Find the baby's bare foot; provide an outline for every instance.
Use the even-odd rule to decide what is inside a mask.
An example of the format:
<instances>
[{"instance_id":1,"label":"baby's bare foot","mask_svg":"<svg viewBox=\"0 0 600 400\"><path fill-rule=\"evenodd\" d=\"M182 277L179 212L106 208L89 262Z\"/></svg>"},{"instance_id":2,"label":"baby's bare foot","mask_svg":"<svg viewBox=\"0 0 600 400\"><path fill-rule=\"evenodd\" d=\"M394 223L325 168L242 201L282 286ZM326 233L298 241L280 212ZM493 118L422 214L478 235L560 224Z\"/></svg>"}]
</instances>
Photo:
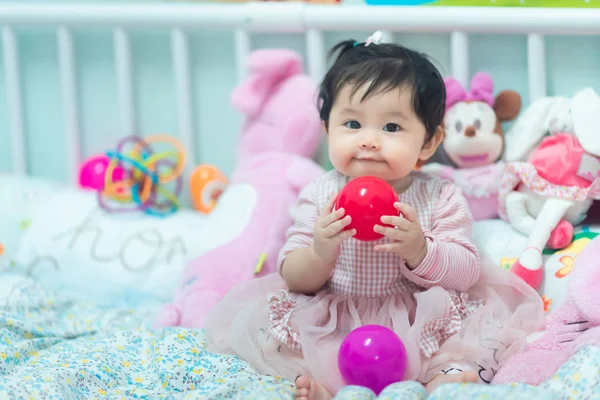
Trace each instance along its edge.
<instances>
[{"instance_id":1,"label":"baby's bare foot","mask_svg":"<svg viewBox=\"0 0 600 400\"><path fill-rule=\"evenodd\" d=\"M474 372L461 372L454 374L440 374L435 377L425 386L428 393L432 392L439 386L443 384L454 383L474 383L478 381L478 375Z\"/></svg>"},{"instance_id":2,"label":"baby's bare foot","mask_svg":"<svg viewBox=\"0 0 600 400\"><path fill-rule=\"evenodd\" d=\"M305 376L299 376L296 381L296 386L295 399L300 400L331 400L333 397L332 393L328 390L322 385L318 383L314 380Z\"/></svg>"}]
</instances>

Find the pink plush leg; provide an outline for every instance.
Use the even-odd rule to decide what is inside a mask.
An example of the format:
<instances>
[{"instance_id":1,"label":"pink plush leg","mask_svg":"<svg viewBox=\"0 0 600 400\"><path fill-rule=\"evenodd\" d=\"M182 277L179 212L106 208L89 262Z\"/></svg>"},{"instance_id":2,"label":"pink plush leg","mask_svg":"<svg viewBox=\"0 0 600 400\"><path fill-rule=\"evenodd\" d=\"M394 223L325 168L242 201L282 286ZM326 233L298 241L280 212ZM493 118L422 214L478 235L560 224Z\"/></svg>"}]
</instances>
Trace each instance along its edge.
<instances>
[{"instance_id":1,"label":"pink plush leg","mask_svg":"<svg viewBox=\"0 0 600 400\"><path fill-rule=\"evenodd\" d=\"M546 341L539 341L523 352L512 357L506 362L501 367L494 377L492 384L503 384L520 383L532 385L538 385L552 376L569 357L568 353L558 346L552 343L543 343Z\"/></svg>"},{"instance_id":2,"label":"pink plush leg","mask_svg":"<svg viewBox=\"0 0 600 400\"><path fill-rule=\"evenodd\" d=\"M220 300L223 296L223 294L203 286L191 291L182 300L182 309L180 326L190 328L203 328L205 320L212 309Z\"/></svg>"},{"instance_id":3,"label":"pink plush leg","mask_svg":"<svg viewBox=\"0 0 600 400\"><path fill-rule=\"evenodd\" d=\"M542 250L548 243L553 230L560 232L565 233L565 226L563 223L560 229L556 229L566 213L575 203L572 201L559 198L547 198L544 202L542 207L536 218L532 231L529 233L528 246L520 255L518 261L513 267L514 273L521 277L531 286L537 290L541 285L543 278L543 259ZM563 240L568 235L562 235Z\"/></svg>"},{"instance_id":4,"label":"pink plush leg","mask_svg":"<svg viewBox=\"0 0 600 400\"><path fill-rule=\"evenodd\" d=\"M179 308L174 304L168 304L164 306L159 312L154 323L154 327L158 328L178 326L181 320L181 314Z\"/></svg>"},{"instance_id":5,"label":"pink plush leg","mask_svg":"<svg viewBox=\"0 0 600 400\"><path fill-rule=\"evenodd\" d=\"M589 325L580 309L567 298L566 303L547 317L545 329L541 337L535 340L523 351L503 362L492 383L497 384L523 383L533 385L537 385L550 378L561 366L583 343L588 342L586 337L593 329L588 329ZM600 339L600 334L595 335Z\"/></svg>"},{"instance_id":6,"label":"pink plush leg","mask_svg":"<svg viewBox=\"0 0 600 400\"><path fill-rule=\"evenodd\" d=\"M518 259L511 268L511 272L522 278L529 285L537 291L541 285L543 279L544 273L542 265L541 267L535 269L531 269L524 267Z\"/></svg>"},{"instance_id":7,"label":"pink plush leg","mask_svg":"<svg viewBox=\"0 0 600 400\"><path fill-rule=\"evenodd\" d=\"M168 304L163 307L158 314L153 325L158 328L176 326L192 328L202 328L205 320L211 310L223 296L219 293L213 290L198 285L185 293L173 303Z\"/></svg>"},{"instance_id":8,"label":"pink plush leg","mask_svg":"<svg viewBox=\"0 0 600 400\"><path fill-rule=\"evenodd\" d=\"M573 237L574 231L573 225L569 222L563 219L561 219L557 226L551 231L550 237L547 243L547 247L554 249L559 249L566 248L571 242Z\"/></svg>"}]
</instances>

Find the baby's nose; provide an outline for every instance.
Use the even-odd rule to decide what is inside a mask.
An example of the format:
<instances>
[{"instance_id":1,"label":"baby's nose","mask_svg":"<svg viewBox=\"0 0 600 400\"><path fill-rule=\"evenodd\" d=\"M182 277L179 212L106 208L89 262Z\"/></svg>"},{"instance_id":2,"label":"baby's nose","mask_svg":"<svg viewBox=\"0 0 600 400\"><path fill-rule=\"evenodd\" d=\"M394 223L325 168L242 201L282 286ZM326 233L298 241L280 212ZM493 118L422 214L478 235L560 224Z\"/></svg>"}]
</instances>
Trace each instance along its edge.
<instances>
[{"instance_id":1,"label":"baby's nose","mask_svg":"<svg viewBox=\"0 0 600 400\"><path fill-rule=\"evenodd\" d=\"M374 150L379 149L380 146L379 142L376 137L370 136L365 138L364 138L361 145L361 148L367 150Z\"/></svg>"}]
</instances>

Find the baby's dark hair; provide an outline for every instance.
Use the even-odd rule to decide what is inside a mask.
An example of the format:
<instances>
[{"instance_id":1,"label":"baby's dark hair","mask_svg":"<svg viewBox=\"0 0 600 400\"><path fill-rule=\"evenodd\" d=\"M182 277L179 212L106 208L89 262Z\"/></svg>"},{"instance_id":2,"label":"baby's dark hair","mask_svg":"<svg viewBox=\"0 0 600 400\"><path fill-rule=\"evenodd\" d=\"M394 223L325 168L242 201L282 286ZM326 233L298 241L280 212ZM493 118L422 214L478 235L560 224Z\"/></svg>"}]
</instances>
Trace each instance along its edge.
<instances>
[{"instance_id":1,"label":"baby's dark hair","mask_svg":"<svg viewBox=\"0 0 600 400\"><path fill-rule=\"evenodd\" d=\"M445 111L446 91L442 76L426 55L396 44L385 43L365 45L352 40L347 40L339 43L330 50L329 58L339 51L338 56L333 65L326 74L320 86L319 93L319 107L320 117L328 129L330 113L338 93L346 84L354 85L353 94L367 83L369 85L363 96L362 101L374 94L398 88L409 88L412 93L412 107L419 120L423 123L426 129L426 143L434 136L437 129L442 124Z\"/></svg>"}]
</instances>

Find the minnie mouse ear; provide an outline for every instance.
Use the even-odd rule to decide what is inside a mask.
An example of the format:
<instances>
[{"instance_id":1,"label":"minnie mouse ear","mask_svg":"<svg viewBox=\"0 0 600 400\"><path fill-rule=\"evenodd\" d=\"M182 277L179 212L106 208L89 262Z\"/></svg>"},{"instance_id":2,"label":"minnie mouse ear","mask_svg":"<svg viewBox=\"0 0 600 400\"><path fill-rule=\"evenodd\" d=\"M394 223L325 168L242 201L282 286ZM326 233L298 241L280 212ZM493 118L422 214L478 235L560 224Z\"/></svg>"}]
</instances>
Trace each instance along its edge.
<instances>
[{"instance_id":1,"label":"minnie mouse ear","mask_svg":"<svg viewBox=\"0 0 600 400\"><path fill-rule=\"evenodd\" d=\"M598 117L600 114L600 97L593 89L588 87L578 92L573 96L572 103L572 114L575 133L582 147L589 153L600 158L600 133L598 129Z\"/></svg>"}]
</instances>

